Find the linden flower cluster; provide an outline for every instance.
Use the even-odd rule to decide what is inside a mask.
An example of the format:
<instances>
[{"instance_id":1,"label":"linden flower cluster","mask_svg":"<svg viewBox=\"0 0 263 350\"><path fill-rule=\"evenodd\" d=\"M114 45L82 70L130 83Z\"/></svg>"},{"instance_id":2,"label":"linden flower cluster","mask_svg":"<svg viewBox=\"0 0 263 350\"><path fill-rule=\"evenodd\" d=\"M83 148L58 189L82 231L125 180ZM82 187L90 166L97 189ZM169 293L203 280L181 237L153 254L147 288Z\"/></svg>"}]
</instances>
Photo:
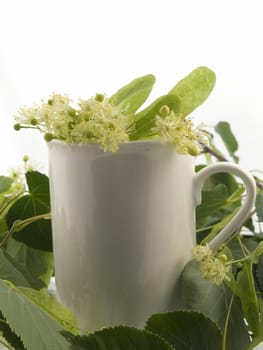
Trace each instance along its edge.
<instances>
[{"instance_id":1,"label":"linden flower cluster","mask_svg":"<svg viewBox=\"0 0 263 350\"><path fill-rule=\"evenodd\" d=\"M46 103L43 99L39 106L27 107L21 108L15 118L17 122L14 127L17 131L23 128L31 128L36 129L43 133L46 141L50 141L56 139L71 143L83 144L92 143L98 143L103 150L114 152L118 151L120 144L129 141L129 134L136 131L135 115L125 113L125 110L109 101L103 94L99 94L86 100L79 99L78 108L73 108L71 99L66 95L52 94ZM177 153L196 155L200 153L201 149L200 142L205 143L204 138L205 133L199 129L194 129L191 119L186 118L182 115L176 115L168 106L164 105L160 108L158 115L154 116L155 120L155 127L149 126L149 130L154 138L159 137L161 142L171 144ZM140 140L145 138L137 136Z\"/></svg>"},{"instance_id":2,"label":"linden flower cluster","mask_svg":"<svg viewBox=\"0 0 263 350\"><path fill-rule=\"evenodd\" d=\"M190 154L194 156L198 155L201 150L201 143L206 143L205 136L204 132L199 128L194 129L193 123L191 119L186 119L184 115L177 115L172 111L170 111L169 107L164 105L161 108L158 115L156 116L155 121L156 127L152 129L152 130L160 135L160 139L162 143L167 144L172 144L178 154Z\"/></svg>"},{"instance_id":3,"label":"linden flower cluster","mask_svg":"<svg viewBox=\"0 0 263 350\"><path fill-rule=\"evenodd\" d=\"M40 106L26 107L20 109L18 115L14 117L18 123L13 127L17 130L24 128L30 128L37 129L45 134L46 141L57 139L70 143L100 143L101 147L106 151L110 151L114 152L118 150L119 144L129 140L128 134L131 121L130 118L123 114L118 107L109 103L102 94L98 94L94 97L87 100L79 100L78 109L73 108L70 104L72 102L67 95L52 94L46 104L43 99Z\"/></svg>"},{"instance_id":4,"label":"linden flower cluster","mask_svg":"<svg viewBox=\"0 0 263 350\"><path fill-rule=\"evenodd\" d=\"M29 161L29 158L26 154L23 158L23 165L13 168L13 167L8 169L9 176L12 180L11 188L10 188L12 193L19 193L25 191L25 173L32 171L33 171L37 168Z\"/></svg>"},{"instance_id":5,"label":"linden flower cluster","mask_svg":"<svg viewBox=\"0 0 263 350\"><path fill-rule=\"evenodd\" d=\"M200 268L201 276L208 281L218 286L225 280L229 280L229 277L227 275L231 267L226 265L227 257L223 254L219 255L219 257L214 256L212 251L208 245L202 246L203 245L198 245L193 248L192 255L200 264Z\"/></svg>"}]
</instances>

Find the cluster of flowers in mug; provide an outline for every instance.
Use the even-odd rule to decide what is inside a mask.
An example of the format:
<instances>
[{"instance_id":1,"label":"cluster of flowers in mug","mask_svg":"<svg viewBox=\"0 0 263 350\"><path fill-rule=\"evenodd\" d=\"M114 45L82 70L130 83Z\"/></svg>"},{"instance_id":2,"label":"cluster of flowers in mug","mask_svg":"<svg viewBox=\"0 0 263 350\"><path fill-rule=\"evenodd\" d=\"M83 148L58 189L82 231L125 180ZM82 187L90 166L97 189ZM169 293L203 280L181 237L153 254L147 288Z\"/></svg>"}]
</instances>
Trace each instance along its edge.
<instances>
[{"instance_id":1,"label":"cluster of flowers in mug","mask_svg":"<svg viewBox=\"0 0 263 350\"><path fill-rule=\"evenodd\" d=\"M79 99L76 109L72 104L72 100L68 96L53 93L47 101L41 100L41 104L30 107L22 107L15 117L16 123L14 127L17 131L23 128L31 128L36 129L43 133L46 141L56 139L71 143L83 144L90 143L98 143L103 150L114 152L118 151L120 144L129 141L129 134L135 129L135 116L128 114L118 106L111 103L103 94L99 94L86 100ZM163 105L155 117L155 126L151 128L151 138L159 138L162 143L173 145L177 153L196 155L200 153L201 149L200 144L205 142L205 133L202 126L195 128L191 119L180 114L176 114L167 107L169 106Z\"/></svg>"}]
</instances>

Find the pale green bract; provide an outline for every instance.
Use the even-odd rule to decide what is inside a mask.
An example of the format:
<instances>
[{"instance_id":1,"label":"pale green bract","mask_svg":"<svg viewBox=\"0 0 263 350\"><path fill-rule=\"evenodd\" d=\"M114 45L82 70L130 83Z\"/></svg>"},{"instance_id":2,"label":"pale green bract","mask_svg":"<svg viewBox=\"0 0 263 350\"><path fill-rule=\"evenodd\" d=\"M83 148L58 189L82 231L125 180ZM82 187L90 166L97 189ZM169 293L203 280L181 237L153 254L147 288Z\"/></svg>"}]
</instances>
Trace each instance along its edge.
<instances>
[{"instance_id":1,"label":"pale green bract","mask_svg":"<svg viewBox=\"0 0 263 350\"><path fill-rule=\"evenodd\" d=\"M215 83L215 75L208 67L198 67L174 87L169 94L163 96L141 111L137 112L147 99L155 82L155 77L150 74L135 79L107 99L102 93L88 99L79 99L77 108L73 107L71 99L66 95L52 93L47 101L41 100L41 104L21 108L15 117L16 123L14 129L29 128L36 129L45 135L46 141L57 139L70 143L79 144L98 143L103 150L114 152L118 151L120 144L137 140L146 140L159 138L161 142L173 145L177 153L196 155L202 150L200 144L205 142L205 131L195 128L191 119L187 114L204 102L209 95ZM188 101L189 99L193 99L193 105ZM183 85L185 93L181 92ZM195 99L191 98L195 93ZM186 99L188 102L186 107ZM165 109L167 113L163 113Z\"/></svg>"}]
</instances>

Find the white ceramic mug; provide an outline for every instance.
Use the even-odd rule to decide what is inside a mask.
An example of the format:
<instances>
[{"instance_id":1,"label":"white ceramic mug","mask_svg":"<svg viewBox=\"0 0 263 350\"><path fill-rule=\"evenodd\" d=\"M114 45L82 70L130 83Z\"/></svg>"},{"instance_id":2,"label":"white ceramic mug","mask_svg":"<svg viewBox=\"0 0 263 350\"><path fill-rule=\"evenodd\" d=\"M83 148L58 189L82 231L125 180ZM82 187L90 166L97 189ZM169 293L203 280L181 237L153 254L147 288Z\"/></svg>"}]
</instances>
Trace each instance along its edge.
<instances>
[{"instance_id":1,"label":"white ceramic mug","mask_svg":"<svg viewBox=\"0 0 263 350\"><path fill-rule=\"evenodd\" d=\"M219 163L209 166L195 174L194 169L195 159L189 155L177 155L173 148L155 141L144 141L122 144L117 153L103 152L97 144L83 145L70 145L60 141L50 141L49 145L51 202L56 282L59 299L76 314L80 329L93 331L102 327L124 324L142 327L151 314L170 310L174 303L174 294L182 269L191 257L191 251L196 243L195 232L195 208L201 201L201 188L204 181L209 175L220 172L230 172L240 177L246 185L246 201L236 216L210 244L214 250L233 234L236 229L245 221L254 205L256 189L253 177L237 165L228 163Z\"/></svg>"}]
</instances>

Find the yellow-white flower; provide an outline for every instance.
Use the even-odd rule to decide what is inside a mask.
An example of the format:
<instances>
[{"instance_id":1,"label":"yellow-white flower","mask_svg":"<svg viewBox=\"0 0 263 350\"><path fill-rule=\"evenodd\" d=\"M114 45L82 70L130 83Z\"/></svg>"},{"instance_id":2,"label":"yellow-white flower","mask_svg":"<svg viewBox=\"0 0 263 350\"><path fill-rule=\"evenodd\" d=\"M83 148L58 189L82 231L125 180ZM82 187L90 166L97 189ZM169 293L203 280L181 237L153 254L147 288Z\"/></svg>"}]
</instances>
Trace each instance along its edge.
<instances>
[{"instance_id":1,"label":"yellow-white flower","mask_svg":"<svg viewBox=\"0 0 263 350\"><path fill-rule=\"evenodd\" d=\"M200 145L198 141L200 132L199 130L194 128L192 120L180 114L175 114L172 110L171 112L167 106L162 106L158 115L156 115L155 122L155 127L151 130L159 135L162 142L166 144L172 144L178 154L186 154L197 155L200 153L201 149Z\"/></svg>"},{"instance_id":2,"label":"yellow-white flower","mask_svg":"<svg viewBox=\"0 0 263 350\"><path fill-rule=\"evenodd\" d=\"M208 244L204 245L197 245L193 248L192 253L193 258L194 258L198 261L202 261L204 259L212 256L214 254L208 245Z\"/></svg>"},{"instance_id":3,"label":"yellow-white flower","mask_svg":"<svg viewBox=\"0 0 263 350\"><path fill-rule=\"evenodd\" d=\"M97 94L95 98L91 98L87 100L80 100L79 105L80 106L79 115L80 122L74 125L71 132L74 142L81 143L99 142L104 151L109 151L116 152L119 148L120 144L129 140L128 132L128 128L131 122L130 117L127 117L117 106L113 106L108 100Z\"/></svg>"},{"instance_id":4,"label":"yellow-white flower","mask_svg":"<svg viewBox=\"0 0 263 350\"><path fill-rule=\"evenodd\" d=\"M226 277L226 276L230 269L230 267L225 265L221 260L213 256L211 256L204 259L204 260L200 262L200 268L201 276L208 281L218 286L223 282Z\"/></svg>"},{"instance_id":5,"label":"yellow-white flower","mask_svg":"<svg viewBox=\"0 0 263 350\"><path fill-rule=\"evenodd\" d=\"M30 108L23 108L19 110L19 115L15 117L17 123L17 131L22 127L28 127L37 129L45 133L46 139L48 141L54 138L62 140L71 143L99 143L104 150L114 152L118 150L120 144L129 140L128 132L131 121L131 117L127 117L118 107L111 104L102 94L98 94L94 97L87 100L79 100L78 109L72 108L70 98L66 95L52 94L46 103L43 99L40 106L35 105Z\"/></svg>"},{"instance_id":6,"label":"yellow-white flower","mask_svg":"<svg viewBox=\"0 0 263 350\"><path fill-rule=\"evenodd\" d=\"M199 262L200 266L200 272L202 277L211 283L216 285L220 285L225 279L228 279L227 273L228 273L231 267L226 265L227 261L227 257L223 254L218 257L214 256L212 251L207 243L207 245L197 245L193 248L192 252L192 256Z\"/></svg>"},{"instance_id":7,"label":"yellow-white flower","mask_svg":"<svg viewBox=\"0 0 263 350\"><path fill-rule=\"evenodd\" d=\"M136 125L133 115L128 115L118 106L111 103L103 94L99 94L86 100L79 99L78 108L73 108L71 104L71 99L66 95L57 94L53 93L47 101L42 100L39 106L35 105L29 108L25 107L19 110L19 114L15 118L18 123L14 126L17 131L23 128L33 128L38 130L43 133L46 141L57 139L70 143L77 143L81 144L92 143L98 143L104 151L116 152L119 148L119 144L129 141L129 135L134 129ZM160 137L161 142L168 143L173 145L177 153L196 155L201 151L199 140L203 133L198 129L194 129L192 120L181 115L177 115L165 105L160 108L159 114L155 118L155 127L149 130L154 137Z\"/></svg>"}]
</instances>

